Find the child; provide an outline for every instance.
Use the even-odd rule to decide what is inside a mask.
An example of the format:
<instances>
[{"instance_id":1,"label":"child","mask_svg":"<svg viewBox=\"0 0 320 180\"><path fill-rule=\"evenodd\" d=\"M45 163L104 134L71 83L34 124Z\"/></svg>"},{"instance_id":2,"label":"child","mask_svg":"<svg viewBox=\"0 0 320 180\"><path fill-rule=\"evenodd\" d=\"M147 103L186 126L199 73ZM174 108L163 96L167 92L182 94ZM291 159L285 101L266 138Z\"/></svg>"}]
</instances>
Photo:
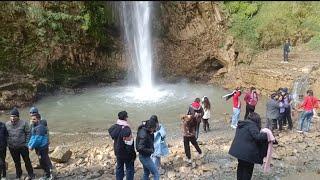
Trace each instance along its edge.
<instances>
[{"instance_id":1,"label":"child","mask_svg":"<svg viewBox=\"0 0 320 180\"><path fill-rule=\"evenodd\" d=\"M29 150L31 150L35 149L40 159L40 164L43 169L45 173L45 175L42 179L52 179L51 171L50 170L50 166L51 162L48 154L49 150L48 144L48 140L47 129L40 121L41 118L39 114L35 114L31 116L31 120L33 124L33 128L31 130L31 136L30 140L28 144Z\"/></svg>"},{"instance_id":2,"label":"child","mask_svg":"<svg viewBox=\"0 0 320 180\"><path fill-rule=\"evenodd\" d=\"M5 179L6 177L6 165L5 161L6 155L7 141L8 133L6 127L4 123L0 122L0 179Z\"/></svg>"},{"instance_id":3,"label":"child","mask_svg":"<svg viewBox=\"0 0 320 180\"><path fill-rule=\"evenodd\" d=\"M205 132L207 132L207 130L210 131L210 129L209 122L208 122L210 118L210 115L211 105L209 100L208 97L204 96L202 100L202 107L204 111L204 114L202 118L203 122L203 127Z\"/></svg>"}]
</instances>

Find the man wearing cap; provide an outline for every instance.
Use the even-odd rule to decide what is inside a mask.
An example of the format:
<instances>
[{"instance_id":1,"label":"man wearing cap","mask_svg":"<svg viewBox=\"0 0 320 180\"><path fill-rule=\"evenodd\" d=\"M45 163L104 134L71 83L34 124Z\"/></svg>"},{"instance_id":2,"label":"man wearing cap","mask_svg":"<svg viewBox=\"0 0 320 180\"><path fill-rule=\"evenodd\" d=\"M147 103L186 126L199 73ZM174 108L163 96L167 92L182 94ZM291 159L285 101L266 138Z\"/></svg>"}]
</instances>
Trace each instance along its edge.
<instances>
[{"instance_id":1,"label":"man wearing cap","mask_svg":"<svg viewBox=\"0 0 320 180\"><path fill-rule=\"evenodd\" d=\"M139 126L137 134L136 143L136 148L139 153L139 159L143 166L144 171L143 180L147 180L149 179L150 171L153 175L154 180L159 180L160 176L157 166L155 165L150 156L154 153L154 133L157 127L157 123L155 119L154 118L150 118L146 123Z\"/></svg>"},{"instance_id":2,"label":"man wearing cap","mask_svg":"<svg viewBox=\"0 0 320 180\"><path fill-rule=\"evenodd\" d=\"M134 143L130 126L128 123L128 115L126 111L122 111L118 113L118 118L117 122L108 129L108 131L111 137L114 141L114 152L117 160L116 171L116 180L123 180L124 176L124 164L126 167L126 179L129 180L133 180L134 178L134 162L136 158L136 153L134 147Z\"/></svg>"},{"instance_id":3,"label":"man wearing cap","mask_svg":"<svg viewBox=\"0 0 320 180\"><path fill-rule=\"evenodd\" d=\"M39 110L35 107L31 107L29 111L30 117L30 119L32 119L32 116L36 116L41 118L40 119L39 123L43 125L44 126L46 130L45 133L46 131L46 136L48 139L48 146L50 143L49 134L49 130L47 122L44 118L43 120L39 112ZM42 169L41 164L40 166L41 162L40 164L41 160L39 156L39 164L34 167L34 169ZM50 170L52 174L52 172L53 166L51 162L52 161L48 161ZM31 133L34 128L34 124L31 122L33 121L31 121L30 125ZM38 149L35 149L36 154L40 154L39 153Z\"/></svg>"},{"instance_id":4,"label":"man wearing cap","mask_svg":"<svg viewBox=\"0 0 320 180\"><path fill-rule=\"evenodd\" d=\"M6 126L8 133L8 141L7 141L10 153L12 157L15 164L16 172L16 178L20 179L22 175L21 162L20 155L23 159L25 164L25 167L28 173L28 177L25 178L28 179L32 179L35 177L32 166L29 156L29 152L27 144L30 138L30 129L29 124L25 121L20 119L19 117L19 113L18 109L14 108L13 108L10 113L10 121L6 122Z\"/></svg>"}]
</instances>

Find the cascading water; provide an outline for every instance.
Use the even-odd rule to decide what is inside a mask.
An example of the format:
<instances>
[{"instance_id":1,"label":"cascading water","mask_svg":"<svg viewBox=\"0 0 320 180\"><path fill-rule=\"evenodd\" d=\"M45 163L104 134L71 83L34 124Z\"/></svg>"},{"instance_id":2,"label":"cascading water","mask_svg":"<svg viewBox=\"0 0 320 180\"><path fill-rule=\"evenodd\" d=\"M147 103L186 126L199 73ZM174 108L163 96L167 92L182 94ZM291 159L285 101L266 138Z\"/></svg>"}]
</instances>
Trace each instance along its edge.
<instances>
[{"instance_id":1,"label":"cascading water","mask_svg":"<svg viewBox=\"0 0 320 180\"><path fill-rule=\"evenodd\" d=\"M294 105L296 105L301 102L301 99L298 97L301 96L305 95L305 94L309 87L309 77L306 73L306 75L301 76L294 81L292 90L292 94L294 102Z\"/></svg>"},{"instance_id":2,"label":"cascading water","mask_svg":"<svg viewBox=\"0 0 320 180\"><path fill-rule=\"evenodd\" d=\"M123 2L123 11L122 9L123 16L123 20L126 39L126 43L128 44L129 48L128 56L132 59L135 66L135 70L139 83L140 87L144 89L152 89L153 84L152 83L152 48L151 41L150 24L150 20L151 2L145 1L139 2Z\"/></svg>"},{"instance_id":3,"label":"cascading water","mask_svg":"<svg viewBox=\"0 0 320 180\"><path fill-rule=\"evenodd\" d=\"M128 51L127 55L132 61L134 68L135 75L139 83L139 87L129 87L127 92L119 95L118 97L124 99L129 100L133 100L138 102L143 101L148 101L157 102L164 97L166 97L173 94L165 90L161 90L154 86L152 80L153 80L152 67L152 49L150 23L152 6L152 2L144 1L136 1L134 2L126 1L122 2L121 11L124 31L126 43L128 46Z\"/></svg>"}]
</instances>

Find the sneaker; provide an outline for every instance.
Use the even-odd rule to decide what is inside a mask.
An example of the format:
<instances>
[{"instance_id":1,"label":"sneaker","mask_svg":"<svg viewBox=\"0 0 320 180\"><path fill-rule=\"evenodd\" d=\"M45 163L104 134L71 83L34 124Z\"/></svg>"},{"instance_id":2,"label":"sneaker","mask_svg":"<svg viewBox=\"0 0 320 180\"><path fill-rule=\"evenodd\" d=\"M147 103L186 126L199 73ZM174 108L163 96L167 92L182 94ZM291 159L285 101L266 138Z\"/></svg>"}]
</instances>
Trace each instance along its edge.
<instances>
[{"instance_id":1,"label":"sneaker","mask_svg":"<svg viewBox=\"0 0 320 180\"><path fill-rule=\"evenodd\" d=\"M231 125L231 128L236 129L237 127L233 125Z\"/></svg>"},{"instance_id":2,"label":"sneaker","mask_svg":"<svg viewBox=\"0 0 320 180\"><path fill-rule=\"evenodd\" d=\"M199 154L199 152L196 156L201 159L202 158L204 157L203 153Z\"/></svg>"},{"instance_id":3,"label":"sneaker","mask_svg":"<svg viewBox=\"0 0 320 180\"><path fill-rule=\"evenodd\" d=\"M301 130L297 130L298 133L303 133L303 131Z\"/></svg>"},{"instance_id":4,"label":"sneaker","mask_svg":"<svg viewBox=\"0 0 320 180\"><path fill-rule=\"evenodd\" d=\"M51 174L50 177L46 177L46 176L39 178L39 180L52 180L53 179Z\"/></svg>"},{"instance_id":5,"label":"sneaker","mask_svg":"<svg viewBox=\"0 0 320 180\"><path fill-rule=\"evenodd\" d=\"M2 177L1 180L7 180L7 178L6 177Z\"/></svg>"},{"instance_id":6,"label":"sneaker","mask_svg":"<svg viewBox=\"0 0 320 180\"><path fill-rule=\"evenodd\" d=\"M193 163L192 162L192 160L187 158L184 160L189 164Z\"/></svg>"},{"instance_id":7,"label":"sneaker","mask_svg":"<svg viewBox=\"0 0 320 180\"><path fill-rule=\"evenodd\" d=\"M42 167L38 164L33 168L36 169L42 169Z\"/></svg>"}]
</instances>

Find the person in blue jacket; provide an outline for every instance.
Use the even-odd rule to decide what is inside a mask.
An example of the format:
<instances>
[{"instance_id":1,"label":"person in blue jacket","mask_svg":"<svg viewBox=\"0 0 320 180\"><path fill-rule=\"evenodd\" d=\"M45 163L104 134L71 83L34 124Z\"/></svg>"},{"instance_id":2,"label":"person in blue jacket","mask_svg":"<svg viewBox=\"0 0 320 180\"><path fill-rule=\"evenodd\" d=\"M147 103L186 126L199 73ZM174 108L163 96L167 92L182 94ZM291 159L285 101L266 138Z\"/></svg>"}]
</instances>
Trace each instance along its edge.
<instances>
[{"instance_id":1,"label":"person in blue jacket","mask_svg":"<svg viewBox=\"0 0 320 180\"><path fill-rule=\"evenodd\" d=\"M50 166L51 162L48 154L49 150L49 145L48 138L47 129L40 121L41 118L39 114L35 114L31 116L31 121L33 125L33 127L31 130L31 137L28 143L28 146L30 151L34 149L35 149L40 160L40 164L45 173L45 177L40 178L45 180L52 179L51 171L50 170Z\"/></svg>"},{"instance_id":2,"label":"person in blue jacket","mask_svg":"<svg viewBox=\"0 0 320 180\"><path fill-rule=\"evenodd\" d=\"M154 133L154 152L151 156L153 161L157 167L159 172L160 172L161 164L161 157L163 156L167 156L169 153L168 147L166 141L166 132L164 126L161 124L159 124L158 118L156 115L152 115L150 119L154 119L156 121L157 125L156 131Z\"/></svg>"}]
</instances>

